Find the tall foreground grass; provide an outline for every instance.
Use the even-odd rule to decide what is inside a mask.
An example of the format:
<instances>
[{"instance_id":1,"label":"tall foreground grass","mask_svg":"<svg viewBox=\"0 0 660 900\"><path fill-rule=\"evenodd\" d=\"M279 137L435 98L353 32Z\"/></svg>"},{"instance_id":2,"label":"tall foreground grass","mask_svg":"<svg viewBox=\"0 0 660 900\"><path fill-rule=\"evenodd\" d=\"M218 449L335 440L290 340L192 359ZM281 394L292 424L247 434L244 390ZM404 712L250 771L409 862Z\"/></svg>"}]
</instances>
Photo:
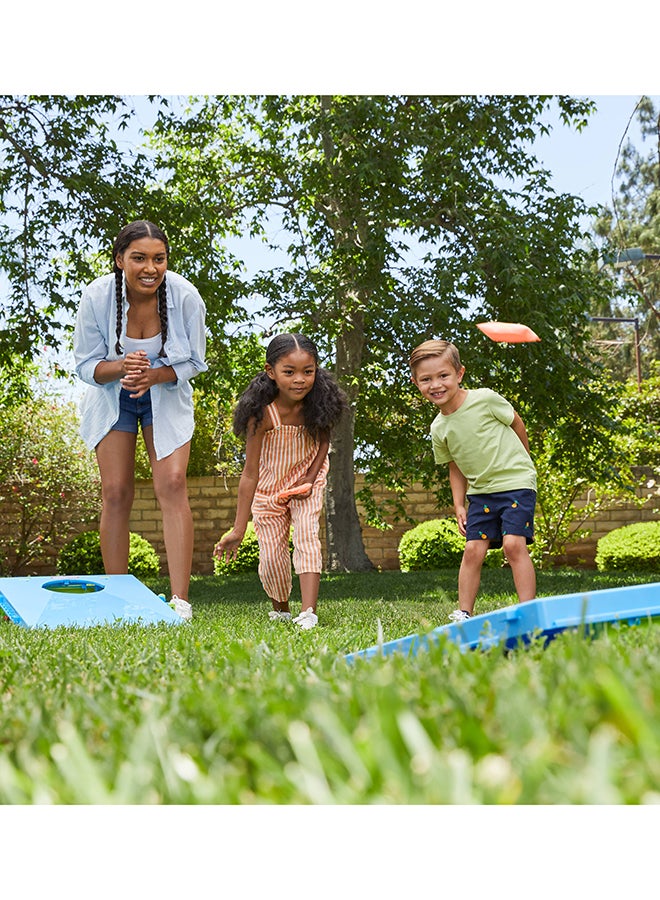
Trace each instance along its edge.
<instances>
[{"instance_id":1,"label":"tall foreground grass","mask_svg":"<svg viewBox=\"0 0 660 900\"><path fill-rule=\"evenodd\" d=\"M25 630L9 622L0 623L0 803L9 804L631 804L660 802L660 625L607 626L594 641L567 632L544 649L540 643L518 651L461 652L454 646L441 644L410 659L400 655L345 663L346 653L414 632L424 632L444 623L455 604L456 570L431 573L383 573L323 576L319 627L309 632L267 618L269 606L255 576L195 578L192 586L193 622L179 626L113 626L84 629ZM653 580L566 570L539 574L539 597ZM514 599L509 571L485 570L477 613L510 604ZM158 592L165 582L149 583Z\"/></svg>"}]
</instances>

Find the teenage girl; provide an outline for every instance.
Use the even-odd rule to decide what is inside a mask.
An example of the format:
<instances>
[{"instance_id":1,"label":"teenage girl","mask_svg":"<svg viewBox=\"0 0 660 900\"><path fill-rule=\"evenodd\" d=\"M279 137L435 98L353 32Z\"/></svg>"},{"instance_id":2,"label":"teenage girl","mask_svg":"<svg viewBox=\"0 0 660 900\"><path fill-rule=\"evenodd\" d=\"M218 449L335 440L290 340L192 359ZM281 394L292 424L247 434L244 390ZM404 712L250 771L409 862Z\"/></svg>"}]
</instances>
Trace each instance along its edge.
<instances>
[{"instance_id":1,"label":"teenage girl","mask_svg":"<svg viewBox=\"0 0 660 900\"><path fill-rule=\"evenodd\" d=\"M186 619L193 615L188 596L192 562L193 522L187 494L186 473L194 424L191 378L205 369L205 306L196 288L184 278L168 270L169 243L163 231L148 221L136 221L123 228L112 247L113 273L98 278L86 287L81 300L74 333L74 349L77 375L89 386L81 404L81 434L90 449L95 449L101 478L102 502L99 531L105 574L127 573L129 549L129 519L133 501L136 440L140 425L152 468L154 491L161 509L173 607Z\"/></svg>"},{"instance_id":2,"label":"teenage girl","mask_svg":"<svg viewBox=\"0 0 660 900\"><path fill-rule=\"evenodd\" d=\"M220 559L233 560L244 536L251 511L259 546L259 578L274 608L268 613L272 620L290 620L289 599L292 583L289 535L293 524L293 566L299 577L302 601L301 612L294 620L303 629L313 628L318 622L316 611L322 565L319 524L327 473L330 434L347 405L345 396L329 373L318 366L318 350L310 339L300 334L283 334L274 338L267 347L265 369L253 379L239 399L234 415L234 434L246 436L246 457L239 483L237 509L233 528L217 543L214 553ZM296 488L294 496L283 493Z\"/></svg>"}]
</instances>

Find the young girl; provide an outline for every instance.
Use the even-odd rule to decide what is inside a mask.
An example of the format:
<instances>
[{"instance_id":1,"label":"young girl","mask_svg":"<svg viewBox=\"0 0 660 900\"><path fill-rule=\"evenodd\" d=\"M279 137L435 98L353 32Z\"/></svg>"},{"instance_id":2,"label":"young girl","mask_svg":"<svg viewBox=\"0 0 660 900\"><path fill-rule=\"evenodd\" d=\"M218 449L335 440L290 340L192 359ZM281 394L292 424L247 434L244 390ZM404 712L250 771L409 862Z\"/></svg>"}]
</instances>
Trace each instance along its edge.
<instances>
[{"instance_id":1,"label":"young girl","mask_svg":"<svg viewBox=\"0 0 660 900\"><path fill-rule=\"evenodd\" d=\"M269 615L272 620L290 620L289 597L292 585L289 534L293 524L293 566L299 577L302 601L301 613L293 620L304 629L314 628L318 621L316 610L322 565L319 524L327 473L330 433L347 405L345 396L327 371L318 366L318 350L310 339L300 334L284 334L274 338L267 347L265 370L254 378L240 398L234 414L234 434L246 436L246 459L239 483L237 509L233 528L216 545L214 553L220 559L233 560L244 536L251 511L259 546L259 578L274 607ZM284 493L294 488L297 492L291 496Z\"/></svg>"},{"instance_id":2,"label":"young girl","mask_svg":"<svg viewBox=\"0 0 660 900\"><path fill-rule=\"evenodd\" d=\"M102 502L99 531L104 568L107 575L127 573L129 550L129 519L133 500L136 441L140 426L152 468L154 490L162 512L164 537L172 595L171 605L187 620L193 613L188 598L193 546L193 522L187 495L186 474L194 423L191 378L207 369L205 361L205 306L196 288L183 277L168 270L169 243L163 231L148 221L136 221L124 227L116 238L112 252L113 272L96 279L84 289L73 334L76 370L81 380L89 385L81 405L81 434L90 449L95 449L101 478Z\"/></svg>"}]
</instances>

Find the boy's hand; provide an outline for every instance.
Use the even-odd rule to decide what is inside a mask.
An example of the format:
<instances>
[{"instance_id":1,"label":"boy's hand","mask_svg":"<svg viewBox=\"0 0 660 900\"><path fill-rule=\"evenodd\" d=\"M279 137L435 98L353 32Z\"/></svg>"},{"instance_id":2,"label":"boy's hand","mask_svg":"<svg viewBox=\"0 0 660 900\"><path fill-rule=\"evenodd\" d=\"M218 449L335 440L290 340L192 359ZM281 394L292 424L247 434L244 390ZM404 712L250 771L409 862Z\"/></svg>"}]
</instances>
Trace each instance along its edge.
<instances>
[{"instance_id":1,"label":"boy's hand","mask_svg":"<svg viewBox=\"0 0 660 900\"><path fill-rule=\"evenodd\" d=\"M456 507L455 510L458 528L461 535L465 537L466 535L467 513L465 507Z\"/></svg>"}]
</instances>

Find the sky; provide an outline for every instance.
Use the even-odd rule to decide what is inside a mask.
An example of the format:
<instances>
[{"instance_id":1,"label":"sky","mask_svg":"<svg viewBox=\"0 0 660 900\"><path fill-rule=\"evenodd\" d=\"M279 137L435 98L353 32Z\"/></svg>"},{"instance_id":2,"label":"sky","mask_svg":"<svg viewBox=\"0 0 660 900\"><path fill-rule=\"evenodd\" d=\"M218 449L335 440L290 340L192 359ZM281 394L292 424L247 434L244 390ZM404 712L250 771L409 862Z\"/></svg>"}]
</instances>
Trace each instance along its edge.
<instances>
[{"instance_id":1,"label":"sky","mask_svg":"<svg viewBox=\"0 0 660 900\"><path fill-rule=\"evenodd\" d=\"M612 179L616 164L620 144L629 138L646 152L646 145L641 142L636 122L630 122L641 95L615 95L588 95L597 103L597 111L589 118L587 127L581 132L570 129L557 121L550 136L539 138L536 144L539 156L553 174L552 183L557 190L578 195L589 204L602 203L612 205ZM660 100L658 96L650 95L657 107Z\"/></svg>"}]
</instances>

